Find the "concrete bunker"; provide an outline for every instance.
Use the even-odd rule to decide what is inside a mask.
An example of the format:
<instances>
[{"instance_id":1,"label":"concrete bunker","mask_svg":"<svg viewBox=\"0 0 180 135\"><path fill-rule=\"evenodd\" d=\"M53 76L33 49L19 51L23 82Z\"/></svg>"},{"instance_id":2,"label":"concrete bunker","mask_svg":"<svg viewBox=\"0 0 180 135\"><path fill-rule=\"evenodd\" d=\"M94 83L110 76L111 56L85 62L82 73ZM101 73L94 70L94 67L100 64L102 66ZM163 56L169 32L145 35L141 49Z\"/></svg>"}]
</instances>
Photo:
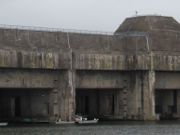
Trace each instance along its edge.
<instances>
[{"instance_id":1,"label":"concrete bunker","mask_svg":"<svg viewBox=\"0 0 180 135\"><path fill-rule=\"evenodd\" d=\"M38 89L32 88L34 89L26 88L8 88L2 89L1 87L0 92L0 121L17 122L34 122L32 121L39 122L44 122L49 121L50 117L50 101L49 103L50 97L50 89Z\"/></svg>"},{"instance_id":2,"label":"concrete bunker","mask_svg":"<svg viewBox=\"0 0 180 135\"><path fill-rule=\"evenodd\" d=\"M78 115L82 115L90 118L94 118L94 117L102 119L102 120L107 119L117 119L119 115L118 114L120 110L118 108L120 102L117 100L119 100L118 97L120 93L121 90L119 89L76 89L76 114Z\"/></svg>"},{"instance_id":3,"label":"concrete bunker","mask_svg":"<svg viewBox=\"0 0 180 135\"><path fill-rule=\"evenodd\" d=\"M162 117L166 114L167 119L170 115L177 119L180 114L180 104L179 100L180 78L180 45L180 27L179 22L170 17L156 16L137 16L139 17L127 18L114 33L110 34L98 33L64 32L51 29L26 29L24 26L23 29L3 26L0 30L0 110L0 120L7 119L10 121L27 118L43 120L50 119L54 122L58 119L65 121L72 121L76 112L90 117L137 120L156 120L155 110Z\"/></svg>"}]
</instances>

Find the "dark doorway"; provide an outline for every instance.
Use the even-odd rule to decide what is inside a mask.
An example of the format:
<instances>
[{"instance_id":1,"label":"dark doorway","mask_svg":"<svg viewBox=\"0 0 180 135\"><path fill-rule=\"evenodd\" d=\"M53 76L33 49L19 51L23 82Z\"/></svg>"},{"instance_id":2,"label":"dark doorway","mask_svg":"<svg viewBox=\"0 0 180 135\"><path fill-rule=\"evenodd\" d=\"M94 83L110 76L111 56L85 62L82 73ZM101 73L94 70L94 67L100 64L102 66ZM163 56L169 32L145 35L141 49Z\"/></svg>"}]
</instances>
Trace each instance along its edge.
<instances>
[{"instance_id":1,"label":"dark doorway","mask_svg":"<svg viewBox=\"0 0 180 135\"><path fill-rule=\"evenodd\" d=\"M15 110L15 117L20 117L21 115L21 98L19 97L15 97L15 108L14 106Z\"/></svg>"},{"instance_id":2,"label":"dark doorway","mask_svg":"<svg viewBox=\"0 0 180 135\"><path fill-rule=\"evenodd\" d=\"M114 115L115 105L115 98L114 97L116 96L112 95L112 113L110 114Z\"/></svg>"},{"instance_id":3,"label":"dark doorway","mask_svg":"<svg viewBox=\"0 0 180 135\"><path fill-rule=\"evenodd\" d=\"M175 117L177 113L177 90L156 90L155 95L155 113L158 114L160 119L175 119Z\"/></svg>"},{"instance_id":4,"label":"dark doorway","mask_svg":"<svg viewBox=\"0 0 180 135\"><path fill-rule=\"evenodd\" d=\"M88 116L89 112L89 97L87 96L85 96L85 114L87 114Z\"/></svg>"},{"instance_id":5,"label":"dark doorway","mask_svg":"<svg viewBox=\"0 0 180 135\"><path fill-rule=\"evenodd\" d=\"M100 118L115 118L115 110L118 111L115 107L118 106L119 102L116 100L118 100L117 96L119 95L120 91L121 90L111 89L77 89L76 92L76 114L78 115L82 115L91 118L95 118L93 117Z\"/></svg>"},{"instance_id":6,"label":"dark doorway","mask_svg":"<svg viewBox=\"0 0 180 135\"><path fill-rule=\"evenodd\" d=\"M0 89L0 121L17 122L21 122L25 119L28 119L28 121L33 121L31 120L35 119L35 121L48 121L49 119L51 114L50 113L52 108L49 107L50 97L51 90L49 89L15 89L11 88L13 89Z\"/></svg>"}]
</instances>

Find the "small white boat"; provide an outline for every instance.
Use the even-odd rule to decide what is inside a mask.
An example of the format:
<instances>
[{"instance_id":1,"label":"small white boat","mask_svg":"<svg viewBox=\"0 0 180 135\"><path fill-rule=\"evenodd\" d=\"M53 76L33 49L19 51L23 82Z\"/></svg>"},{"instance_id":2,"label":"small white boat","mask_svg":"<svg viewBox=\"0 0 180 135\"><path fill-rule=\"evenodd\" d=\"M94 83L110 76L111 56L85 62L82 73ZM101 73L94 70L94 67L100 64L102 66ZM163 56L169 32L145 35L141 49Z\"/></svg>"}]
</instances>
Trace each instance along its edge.
<instances>
[{"instance_id":1,"label":"small white boat","mask_svg":"<svg viewBox=\"0 0 180 135\"><path fill-rule=\"evenodd\" d=\"M82 124L93 124L98 123L99 119L94 118L93 120L89 120L86 118L81 117L83 116L76 116L75 121L75 123Z\"/></svg>"},{"instance_id":2,"label":"small white boat","mask_svg":"<svg viewBox=\"0 0 180 135\"><path fill-rule=\"evenodd\" d=\"M8 124L8 122L0 122L0 127L3 126L7 126Z\"/></svg>"},{"instance_id":3,"label":"small white boat","mask_svg":"<svg viewBox=\"0 0 180 135\"><path fill-rule=\"evenodd\" d=\"M79 124L93 124L98 123L99 119L94 119L92 120L86 120L78 121Z\"/></svg>"}]
</instances>

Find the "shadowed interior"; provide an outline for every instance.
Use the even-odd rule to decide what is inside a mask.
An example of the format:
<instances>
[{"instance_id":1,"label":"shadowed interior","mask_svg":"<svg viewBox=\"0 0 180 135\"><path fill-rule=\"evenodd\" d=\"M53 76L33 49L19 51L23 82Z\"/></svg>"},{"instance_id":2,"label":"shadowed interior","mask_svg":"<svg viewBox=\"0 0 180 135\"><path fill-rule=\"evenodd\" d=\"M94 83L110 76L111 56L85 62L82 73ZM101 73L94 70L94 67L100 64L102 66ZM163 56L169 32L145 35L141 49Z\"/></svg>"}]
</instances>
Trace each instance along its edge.
<instances>
[{"instance_id":1,"label":"shadowed interior","mask_svg":"<svg viewBox=\"0 0 180 135\"><path fill-rule=\"evenodd\" d=\"M40 120L48 120L50 115L49 98L50 89L26 89L20 88L22 89L13 88L15 89L0 89L0 121L21 121L26 120L33 121L33 119Z\"/></svg>"}]
</instances>

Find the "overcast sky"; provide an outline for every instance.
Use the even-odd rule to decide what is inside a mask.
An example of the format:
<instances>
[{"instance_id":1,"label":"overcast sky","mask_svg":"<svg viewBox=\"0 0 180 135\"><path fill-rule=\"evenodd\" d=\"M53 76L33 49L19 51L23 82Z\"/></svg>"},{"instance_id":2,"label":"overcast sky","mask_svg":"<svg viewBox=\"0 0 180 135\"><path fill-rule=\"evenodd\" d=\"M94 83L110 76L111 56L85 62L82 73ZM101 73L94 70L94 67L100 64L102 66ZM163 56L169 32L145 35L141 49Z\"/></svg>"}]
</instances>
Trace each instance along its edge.
<instances>
[{"instance_id":1,"label":"overcast sky","mask_svg":"<svg viewBox=\"0 0 180 135\"><path fill-rule=\"evenodd\" d=\"M180 22L180 0L0 0L0 24L22 25L29 26L37 26L57 28L74 29L100 31L109 31L113 32L126 17L130 17L135 15L135 11L138 11L138 15L151 14L155 14L169 16L173 16L176 20Z\"/></svg>"}]
</instances>

